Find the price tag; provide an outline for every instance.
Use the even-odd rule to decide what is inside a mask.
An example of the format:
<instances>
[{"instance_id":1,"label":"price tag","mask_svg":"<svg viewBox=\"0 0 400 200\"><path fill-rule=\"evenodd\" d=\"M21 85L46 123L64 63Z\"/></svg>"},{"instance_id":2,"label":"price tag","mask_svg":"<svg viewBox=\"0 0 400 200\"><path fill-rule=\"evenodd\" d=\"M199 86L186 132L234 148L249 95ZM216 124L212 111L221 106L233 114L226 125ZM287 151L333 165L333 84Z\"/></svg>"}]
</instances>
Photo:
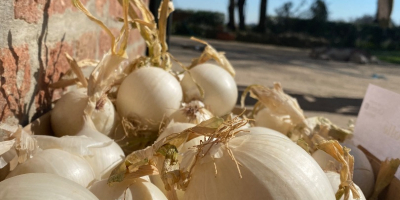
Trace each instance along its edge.
<instances>
[{"instance_id":1,"label":"price tag","mask_svg":"<svg viewBox=\"0 0 400 200\"><path fill-rule=\"evenodd\" d=\"M362 146L379 159L383 161L387 158L400 158L400 94L384 89L374 85L370 84L365 95L355 126L354 133L354 140L356 144ZM400 180L400 169L398 169L395 175Z\"/></svg>"}]
</instances>

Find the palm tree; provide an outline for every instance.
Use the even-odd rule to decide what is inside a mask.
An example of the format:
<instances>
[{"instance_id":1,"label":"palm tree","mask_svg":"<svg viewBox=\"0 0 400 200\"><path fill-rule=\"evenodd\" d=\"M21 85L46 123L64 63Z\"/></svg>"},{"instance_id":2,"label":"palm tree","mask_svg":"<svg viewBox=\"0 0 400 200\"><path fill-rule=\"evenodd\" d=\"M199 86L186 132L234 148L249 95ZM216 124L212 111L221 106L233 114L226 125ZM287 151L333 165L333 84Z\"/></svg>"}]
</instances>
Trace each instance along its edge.
<instances>
[{"instance_id":1,"label":"palm tree","mask_svg":"<svg viewBox=\"0 0 400 200\"><path fill-rule=\"evenodd\" d=\"M260 11L258 27L257 26L258 31L263 32L265 32L266 28L266 18L267 4L267 0L261 0L260 7Z\"/></svg>"},{"instance_id":2,"label":"palm tree","mask_svg":"<svg viewBox=\"0 0 400 200\"><path fill-rule=\"evenodd\" d=\"M245 19L244 10L245 0L238 0L238 4L239 18L239 29L241 30L245 30Z\"/></svg>"},{"instance_id":3,"label":"palm tree","mask_svg":"<svg viewBox=\"0 0 400 200\"><path fill-rule=\"evenodd\" d=\"M235 6L235 0L230 0L229 3L228 9L229 19L227 26L229 29L233 31L236 30L235 23L235 18L234 14Z\"/></svg>"}]
</instances>

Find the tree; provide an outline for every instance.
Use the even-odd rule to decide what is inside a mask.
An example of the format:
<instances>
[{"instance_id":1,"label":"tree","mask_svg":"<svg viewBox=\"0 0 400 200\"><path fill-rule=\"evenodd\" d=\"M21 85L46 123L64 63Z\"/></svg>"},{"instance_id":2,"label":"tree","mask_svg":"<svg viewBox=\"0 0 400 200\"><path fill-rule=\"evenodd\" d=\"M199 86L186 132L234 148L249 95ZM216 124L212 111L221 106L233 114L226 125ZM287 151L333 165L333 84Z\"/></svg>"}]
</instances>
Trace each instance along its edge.
<instances>
[{"instance_id":1,"label":"tree","mask_svg":"<svg viewBox=\"0 0 400 200\"><path fill-rule=\"evenodd\" d=\"M280 7L276 9L275 8L276 15L277 13L278 18L282 18L286 19L291 17L292 13L292 10L291 12L293 5L293 3L291 2L287 2L285 3Z\"/></svg>"},{"instance_id":2,"label":"tree","mask_svg":"<svg viewBox=\"0 0 400 200\"><path fill-rule=\"evenodd\" d=\"M377 16L376 18L380 26L385 29L389 27L390 25L392 9L393 9L393 0L378 0L378 5Z\"/></svg>"},{"instance_id":3,"label":"tree","mask_svg":"<svg viewBox=\"0 0 400 200\"><path fill-rule=\"evenodd\" d=\"M326 22L328 18L328 12L326 4L323 0L315 0L313 4L311 6L310 10L311 14L311 18L313 21L322 22Z\"/></svg>"},{"instance_id":4,"label":"tree","mask_svg":"<svg viewBox=\"0 0 400 200\"><path fill-rule=\"evenodd\" d=\"M234 13L235 7L235 0L230 0L229 3L228 10L229 20L227 26L230 30L234 31L236 30L235 23L235 11Z\"/></svg>"},{"instance_id":5,"label":"tree","mask_svg":"<svg viewBox=\"0 0 400 200\"><path fill-rule=\"evenodd\" d=\"M245 30L245 19L244 10L245 0L238 0L238 4L239 18L239 29L241 30Z\"/></svg>"},{"instance_id":6,"label":"tree","mask_svg":"<svg viewBox=\"0 0 400 200\"><path fill-rule=\"evenodd\" d=\"M265 32L266 28L266 18L267 4L267 0L261 0L260 7L259 22L257 28L257 30L261 32Z\"/></svg>"}]
</instances>

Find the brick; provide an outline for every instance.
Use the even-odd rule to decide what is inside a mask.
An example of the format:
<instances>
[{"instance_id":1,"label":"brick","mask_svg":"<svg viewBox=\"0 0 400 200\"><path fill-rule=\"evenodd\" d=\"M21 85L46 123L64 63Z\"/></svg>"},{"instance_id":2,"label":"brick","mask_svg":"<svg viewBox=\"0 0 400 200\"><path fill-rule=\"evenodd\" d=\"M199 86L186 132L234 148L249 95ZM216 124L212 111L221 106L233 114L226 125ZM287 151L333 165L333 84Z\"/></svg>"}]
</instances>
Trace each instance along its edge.
<instances>
[{"instance_id":1,"label":"brick","mask_svg":"<svg viewBox=\"0 0 400 200\"><path fill-rule=\"evenodd\" d=\"M0 49L0 76L1 80L0 95L0 120L3 121L7 118L13 116L22 121L26 115L25 98L29 91L31 82L30 77L30 69L31 67L29 61L30 59L28 45L22 45L24 46ZM19 75L23 76L18 79L18 78Z\"/></svg>"},{"instance_id":2,"label":"brick","mask_svg":"<svg viewBox=\"0 0 400 200\"><path fill-rule=\"evenodd\" d=\"M71 9L77 12L77 10L72 4L71 0L14 0L14 15L15 19L19 19L24 20L29 23L37 23L42 20L43 16L48 17L54 14L60 14L64 13L66 9ZM82 4L86 5L89 0L81 0ZM105 2L107 0L96 0L96 5L101 2Z\"/></svg>"},{"instance_id":3,"label":"brick","mask_svg":"<svg viewBox=\"0 0 400 200\"><path fill-rule=\"evenodd\" d=\"M37 90L35 91L35 95L34 100L36 108L36 112L33 118L39 117L50 110L52 101L59 98L60 91L54 91L53 89L49 88L49 84L56 82L60 79L65 72L69 69L69 65L64 55L66 53L72 54L72 47L68 43L62 42L57 42L53 47L48 50L43 50L42 58L40 64L38 71L37 84ZM55 97L54 94L58 94Z\"/></svg>"},{"instance_id":4,"label":"brick","mask_svg":"<svg viewBox=\"0 0 400 200\"><path fill-rule=\"evenodd\" d=\"M14 3L14 18L24 20L29 23L36 23L41 19L43 15L43 11L38 8L40 3L36 0L15 0Z\"/></svg>"},{"instance_id":5,"label":"brick","mask_svg":"<svg viewBox=\"0 0 400 200\"><path fill-rule=\"evenodd\" d=\"M99 16L103 16L103 12L104 6L106 2L106 0L102 0L104 1L96 1L95 4L97 13Z\"/></svg>"},{"instance_id":6,"label":"brick","mask_svg":"<svg viewBox=\"0 0 400 200\"><path fill-rule=\"evenodd\" d=\"M117 1L119 0L109 0L109 15L113 17L122 17L123 15L123 10L121 4Z\"/></svg>"},{"instance_id":7,"label":"brick","mask_svg":"<svg viewBox=\"0 0 400 200\"><path fill-rule=\"evenodd\" d=\"M106 32L102 30L100 33L100 34L98 42L99 48L99 53L98 58L100 58L101 59L105 53L106 53L110 50L111 46L111 41L109 36ZM117 37L119 36L119 29L113 28L110 29L114 36Z\"/></svg>"},{"instance_id":8,"label":"brick","mask_svg":"<svg viewBox=\"0 0 400 200\"><path fill-rule=\"evenodd\" d=\"M82 34L78 41L74 41L73 44L74 53L75 59L79 60L88 58L92 59L96 59L96 49L98 37L96 32L90 32Z\"/></svg>"}]
</instances>

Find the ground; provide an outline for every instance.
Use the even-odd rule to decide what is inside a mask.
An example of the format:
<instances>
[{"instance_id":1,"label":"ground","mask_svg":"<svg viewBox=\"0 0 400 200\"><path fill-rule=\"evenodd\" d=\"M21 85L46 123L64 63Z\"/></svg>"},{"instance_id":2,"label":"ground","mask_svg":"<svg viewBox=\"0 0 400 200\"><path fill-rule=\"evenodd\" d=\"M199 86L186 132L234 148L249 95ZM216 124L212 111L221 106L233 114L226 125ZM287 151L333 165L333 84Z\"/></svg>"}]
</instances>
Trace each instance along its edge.
<instances>
[{"instance_id":1,"label":"ground","mask_svg":"<svg viewBox=\"0 0 400 200\"><path fill-rule=\"evenodd\" d=\"M236 70L237 74L235 78L240 90L251 84L259 84L267 86L271 86L274 82L280 82L287 93L295 97L299 102L300 106L304 109L307 116L323 115L327 117L340 126L346 126L350 119L356 119L360 107L367 88L369 84L374 84L395 92L400 93L400 65L397 65L381 62L377 64L370 64L364 65L351 63L319 60L312 59L308 57L309 49L302 49L243 43L211 40L207 40L211 45L219 51L224 51L227 57ZM198 57L201 53L202 44L192 41L187 37L172 36L170 40L170 52L180 61L186 65L190 63L192 59Z\"/></svg>"}]
</instances>

